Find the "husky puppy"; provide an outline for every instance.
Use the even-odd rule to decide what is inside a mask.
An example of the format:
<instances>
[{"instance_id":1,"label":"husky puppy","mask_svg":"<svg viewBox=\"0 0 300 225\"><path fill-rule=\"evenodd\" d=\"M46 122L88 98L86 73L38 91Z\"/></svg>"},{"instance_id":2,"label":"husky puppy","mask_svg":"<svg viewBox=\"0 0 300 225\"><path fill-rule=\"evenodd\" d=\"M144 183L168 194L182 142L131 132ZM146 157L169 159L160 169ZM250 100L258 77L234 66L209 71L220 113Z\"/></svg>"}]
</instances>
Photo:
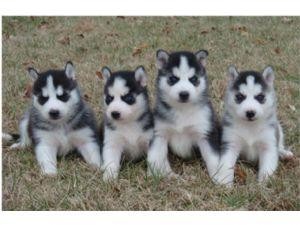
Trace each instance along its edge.
<instances>
[{"instance_id":1,"label":"husky puppy","mask_svg":"<svg viewBox=\"0 0 300 225\"><path fill-rule=\"evenodd\" d=\"M108 67L104 67L102 70L102 74L105 82L104 91L104 103L105 111L104 115L103 154L103 171L104 169L103 180L106 181L117 179L120 168L121 158L123 156L130 160L136 160L147 154L149 143L153 135L153 116L150 109L147 90L146 86L147 82L147 76L143 67L139 66L133 71L118 71L112 73Z\"/></svg>"},{"instance_id":2,"label":"husky puppy","mask_svg":"<svg viewBox=\"0 0 300 225\"><path fill-rule=\"evenodd\" d=\"M218 172L216 178L218 183L225 184L231 187L234 177L234 168L236 161L240 155L248 160L254 161L258 161L259 166L258 177L259 182L265 181L268 177L272 175L276 169L278 164L278 157L285 158L289 158L294 155L290 150L285 150L284 143L284 138L282 128L277 118L276 111L276 98L273 84L274 78L274 73L271 67L266 67L262 73L254 71L243 71L239 73L234 66L229 66L229 81L225 99L225 111L223 121L223 126L222 143L223 149Z\"/></svg>"},{"instance_id":3,"label":"husky puppy","mask_svg":"<svg viewBox=\"0 0 300 225\"><path fill-rule=\"evenodd\" d=\"M39 73L33 68L28 69L29 74L34 81L32 92L32 103L20 122L19 130L20 132L20 137L19 141L11 146L11 148L24 148L33 144L37 160L41 168L43 174L54 175L57 173L57 155L61 156L66 154L75 148L82 155L86 162L96 167L100 167L101 160L100 155L100 143L98 131L93 113L83 100L75 79L75 72L72 62L67 62L64 70L49 70L45 72Z\"/></svg>"},{"instance_id":4,"label":"husky puppy","mask_svg":"<svg viewBox=\"0 0 300 225\"><path fill-rule=\"evenodd\" d=\"M211 103L208 94L208 86L206 70L206 60L209 53L205 50L201 50L194 54L194 53L184 51L180 52L175 52L170 54L163 50L157 50L157 62L158 72L156 88L157 88L155 109L154 116L155 123L154 136L148 155L149 173L165 176L175 175L172 171L168 159L168 147L170 147L171 151L178 156L184 158L189 158L193 157L195 148L200 152L206 164L210 176L213 177L216 171L219 160L219 135L217 123Z\"/></svg>"}]
</instances>

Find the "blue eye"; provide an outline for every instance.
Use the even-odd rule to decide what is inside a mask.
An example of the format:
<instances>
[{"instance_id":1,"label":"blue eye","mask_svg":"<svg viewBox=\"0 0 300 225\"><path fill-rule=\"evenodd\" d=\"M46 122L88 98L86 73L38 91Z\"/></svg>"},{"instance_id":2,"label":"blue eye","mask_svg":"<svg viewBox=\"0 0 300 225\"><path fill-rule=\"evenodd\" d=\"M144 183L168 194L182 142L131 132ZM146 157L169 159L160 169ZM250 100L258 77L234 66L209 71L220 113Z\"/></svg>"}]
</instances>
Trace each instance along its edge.
<instances>
[{"instance_id":1,"label":"blue eye","mask_svg":"<svg viewBox=\"0 0 300 225\"><path fill-rule=\"evenodd\" d=\"M128 104L131 105L135 103L135 98L132 93L129 93L121 97L122 100Z\"/></svg>"},{"instance_id":2,"label":"blue eye","mask_svg":"<svg viewBox=\"0 0 300 225\"><path fill-rule=\"evenodd\" d=\"M195 74L193 77L189 78L189 81L195 86L197 86L199 84L199 80L197 76Z\"/></svg>"},{"instance_id":3,"label":"blue eye","mask_svg":"<svg viewBox=\"0 0 300 225\"><path fill-rule=\"evenodd\" d=\"M246 96L240 93L238 93L237 95L236 93L235 99L236 103L240 104L240 103L246 99Z\"/></svg>"},{"instance_id":4,"label":"blue eye","mask_svg":"<svg viewBox=\"0 0 300 225\"><path fill-rule=\"evenodd\" d=\"M168 84L171 86L178 82L179 80L179 78L173 75L172 75L170 76L169 76L168 80Z\"/></svg>"},{"instance_id":5,"label":"blue eye","mask_svg":"<svg viewBox=\"0 0 300 225\"><path fill-rule=\"evenodd\" d=\"M105 99L106 104L109 105L113 100L115 98L109 95L107 95Z\"/></svg>"},{"instance_id":6,"label":"blue eye","mask_svg":"<svg viewBox=\"0 0 300 225\"><path fill-rule=\"evenodd\" d=\"M261 93L256 96L255 97L255 98L259 103L263 104L265 101L265 95Z\"/></svg>"}]
</instances>

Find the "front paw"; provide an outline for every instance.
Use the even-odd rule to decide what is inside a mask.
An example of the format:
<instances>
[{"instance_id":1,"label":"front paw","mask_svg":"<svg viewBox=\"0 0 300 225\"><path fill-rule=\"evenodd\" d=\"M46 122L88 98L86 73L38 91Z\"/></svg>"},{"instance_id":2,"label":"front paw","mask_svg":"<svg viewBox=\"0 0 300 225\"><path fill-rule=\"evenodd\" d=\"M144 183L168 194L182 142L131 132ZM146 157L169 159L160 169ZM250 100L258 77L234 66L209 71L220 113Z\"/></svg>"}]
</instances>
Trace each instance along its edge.
<instances>
[{"instance_id":1,"label":"front paw","mask_svg":"<svg viewBox=\"0 0 300 225\"><path fill-rule=\"evenodd\" d=\"M109 182L116 181L118 177L118 172L107 169L104 171L103 177L103 181L105 182Z\"/></svg>"},{"instance_id":2,"label":"front paw","mask_svg":"<svg viewBox=\"0 0 300 225\"><path fill-rule=\"evenodd\" d=\"M55 168L42 168L42 175L53 177L57 175L57 169Z\"/></svg>"}]
</instances>

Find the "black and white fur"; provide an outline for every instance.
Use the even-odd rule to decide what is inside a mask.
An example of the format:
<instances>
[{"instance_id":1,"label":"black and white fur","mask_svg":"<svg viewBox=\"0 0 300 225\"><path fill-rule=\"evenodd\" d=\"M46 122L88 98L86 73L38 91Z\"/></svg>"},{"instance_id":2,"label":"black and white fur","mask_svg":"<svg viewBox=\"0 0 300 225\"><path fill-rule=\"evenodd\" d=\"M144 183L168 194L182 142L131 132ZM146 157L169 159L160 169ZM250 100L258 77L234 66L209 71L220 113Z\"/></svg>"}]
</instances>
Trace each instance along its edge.
<instances>
[{"instance_id":1,"label":"black and white fur","mask_svg":"<svg viewBox=\"0 0 300 225\"><path fill-rule=\"evenodd\" d=\"M120 168L121 158L124 155L126 159L133 160L139 159L147 154L150 140L152 139L153 133L153 116L150 109L146 84L147 86L147 76L143 66L138 66L135 71L120 71L112 73L108 67L104 67L102 70L102 74L105 82L104 91L104 107L105 105L104 121L103 160L103 171L104 169L103 180L106 181L117 179Z\"/></svg>"},{"instance_id":2,"label":"black and white fur","mask_svg":"<svg viewBox=\"0 0 300 225\"><path fill-rule=\"evenodd\" d=\"M65 155L75 148L82 155L86 162L96 167L100 168L101 163L100 152L100 146L99 133L93 113L83 100L76 82L74 66L71 62L67 62L64 70L49 70L45 72L39 73L33 68L28 69L29 74L34 82L32 92L32 103L21 120L19 125L20 137L19 142L14 144L9 148L24 148L33 144L37 160L41 168L42 174L53 175L57 174L57 156Z\"/></svg>"},{"instance_id":3,"label":"black and white fur","mask_svg":"<svg viewBox=\"0 0 300 225\"><path fill-rule=\"evenodd\" d=\"M168 158L168 146L173 153L185 159L193 157L195 148L200 152L206 164L210 176L213 177L219 162L219 135L217 123L211 103L208 94L208 86L206 70L206 61L208 54L206 50L201 50L194 54L194 53L183 51L170 54L163 50L157 50L157 62L158 72L156 88L157 88L155 109L154 116L155 121L154 136L148 155L149 174L158 174L164 176L173 176L174 174L170 166Z\"/></svg>"},{"instance_id":4,"label":"black and white fur","mask_svg":"<svg viewBox=\"0 0 300 225\"><path fill-rule=\"evenodd\" d=\"M276 111L276 98L273 84L274 78L274 73L272 67L266 67L262 73L254 71L244 71L239 73L234 66L229 66L229 81L225 99L225 111L223 121L223 127L222 142L223 150L219 169L216 178L218 183L224 184L230 186L233 184L234 174L234 168L237 158L241 156L251 161L258 161L259 170L258 173L258 182L264 181L273 174L277 167L278 163L278 157L285 158L289 158L294 155L290 150L285 150L284 143L284 138L282 128L277 118Z\"/></svg>"}]
</instances>

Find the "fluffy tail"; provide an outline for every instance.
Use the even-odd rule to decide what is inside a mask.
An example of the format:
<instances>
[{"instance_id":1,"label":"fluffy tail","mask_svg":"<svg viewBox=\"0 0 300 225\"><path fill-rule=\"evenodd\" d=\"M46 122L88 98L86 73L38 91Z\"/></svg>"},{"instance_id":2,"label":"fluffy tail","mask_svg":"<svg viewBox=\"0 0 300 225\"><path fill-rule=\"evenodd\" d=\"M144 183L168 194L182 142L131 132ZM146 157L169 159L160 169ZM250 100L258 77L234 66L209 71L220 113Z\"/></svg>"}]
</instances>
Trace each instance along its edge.
<instances>
[{"instance_id":1,"label":"fluffy tail","mask_svg":"<svg viewBox=\"0 0 300 225\"><path fill-rule=\"evenodd\" d=\"M11 134L3 132L2 135L2 139L3 141L12 142L18 142L20 138L20 135L18 134Z\"/></svg>"}]
</instances>

